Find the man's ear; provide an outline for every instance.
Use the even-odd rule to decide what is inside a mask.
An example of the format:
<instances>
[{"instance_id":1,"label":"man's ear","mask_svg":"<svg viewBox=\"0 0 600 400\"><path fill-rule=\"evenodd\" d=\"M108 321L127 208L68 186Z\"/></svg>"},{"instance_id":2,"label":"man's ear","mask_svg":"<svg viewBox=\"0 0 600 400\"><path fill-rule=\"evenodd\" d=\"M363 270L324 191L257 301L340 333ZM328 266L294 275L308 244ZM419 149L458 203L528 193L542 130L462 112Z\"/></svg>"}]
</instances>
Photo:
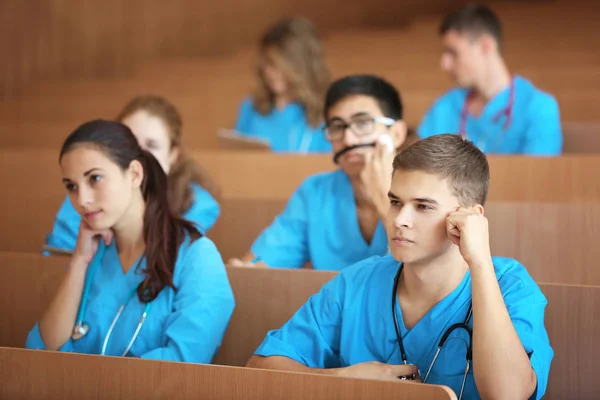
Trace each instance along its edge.
<instances>
[{"instance_id":1,"label":"man's ear","mask_svg":"<svg viewBox=\"0 0 600 400\"><path fill-rule=\"evenodd\" d=\"M393 140L394 148L397 149L401 147L405 141L407 136L407 124L402 120L398 120L390 127L389 132Z\"/></svg>"},{"instance_id":2,"label":"man's ear","mask_svg":"<svg viewBox=\"0 0 600 400\"><path fill-rule=\"evenodd\" d=\"M484 208L483 206L479 204L475 204L475 205L471 207L471 210L482 215L484 215Z\"/></svg>"},{"instance_id":3,"label":"man's ear","mask_svg":"<svg viewBox=\"0 0 600 400\"><path fill-rule=\"evenodd\" d=\"M482 34L479 40L481 50L484 55L488 55L498 50L498 45L494 37L488 34Z\"/></svg>"},{"instance_id":4,"label":"man's ear","mask_svg":"<svg viewBox=\"0 0 600 400\"><path fill-rule=\"evenodd\" d=\"M133 187L139 188L140 187L144 177L144 170L142 165L140 161L136 160L134 160L129 163L128 171L131 177Z\"/></svg>"}]
</instances>

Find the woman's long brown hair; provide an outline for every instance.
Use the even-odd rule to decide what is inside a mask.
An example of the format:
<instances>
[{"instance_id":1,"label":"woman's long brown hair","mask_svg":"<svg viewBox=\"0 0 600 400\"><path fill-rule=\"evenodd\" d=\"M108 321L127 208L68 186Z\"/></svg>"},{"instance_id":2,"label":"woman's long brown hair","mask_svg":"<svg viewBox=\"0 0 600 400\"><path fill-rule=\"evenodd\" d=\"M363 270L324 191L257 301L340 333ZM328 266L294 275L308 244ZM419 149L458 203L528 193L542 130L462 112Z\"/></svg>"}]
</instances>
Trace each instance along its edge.
<instances>
[{"instance_id":1,"label":"woman's long brown hair","mask_svg":"<svg viewBox=\"0 0 600 400\"><path fill-rule=\"evenodd\" d=\"M323 106L326 91L330 83L330 74L324 59L324 53L319 34L313 24L305 18L292 18L279 21L268 29L260 41L260 52L263 57L270 50L275 50L282 62L278 66L287 78L293 100L301 104L305 109L307 120L311 126L316 127L322 122ZM252 95L254 107L261 113L266 115L274 109L276 99L264 79L259 65L257 69L259 84Z\"/></svg>"},{"instance_id":2,"label":"woman's long brown hair","mask_svg":"<svg viewBox=\"0 0 600 400\"><path fill-rule=\"evenodd\" d=\"M116 119L121 122L127 117L138 111L145 111L151 115L160 118L169 131L171 148L179 148L179 155L177 161L171 166L168 177L168 191L171 210L178 215L185 213L190 207L194 199L190 183L195 183L201 186L217 199L219 198L219 187L203 167L194 162L185 151L182 144L182 132L183 122L180 114L174 105L163 97L155 95L142 95L132 99L123 109Z\"/></svg>"}]
</instances>

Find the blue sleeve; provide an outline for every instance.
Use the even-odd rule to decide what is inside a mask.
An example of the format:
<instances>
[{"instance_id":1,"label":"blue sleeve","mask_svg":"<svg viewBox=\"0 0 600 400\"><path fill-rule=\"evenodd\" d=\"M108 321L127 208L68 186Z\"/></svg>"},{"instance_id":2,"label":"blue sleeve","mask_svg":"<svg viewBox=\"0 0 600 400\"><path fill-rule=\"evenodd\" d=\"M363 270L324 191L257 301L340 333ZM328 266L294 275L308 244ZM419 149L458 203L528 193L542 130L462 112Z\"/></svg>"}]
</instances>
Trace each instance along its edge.
<instances>
[{"instance_id":1,"label":"blue sleeve","mask_svg":"<svg viewBox=\"0 0 600 400\"><path fill-rule=\"evenodd\" d=\"M522 154L538 156L555 156L560 155L562 151L563 141L559 107L557 101L551 96L544 93L537 95L530 106L530 119L527 126L525 136Z\"/></svg>"},{"instance_id":2,"label":"blue sleeve","mask_svg":"<svg viewBox=\"0 0 600 400\"><path fill-rule=\"evenodd\" d=\"M264 230L251 247L251 252L267 265L271 267L288 268L300 268L309 260L308 241L308 202L310 191L310 183L304 182L297 190L290 199L283 213L277 216L272 224Z\"/></svg>"},{"instance_id":3,"label":"blue sleeve","mask_svg":"<svg viewBox=\"0 0 600 400\"><path fill-rule=\"evenodd\" d=\"M194 193L194 200L190 208L185 213L182 217L196 224L200 231L205 234L213 227L220 215L220 207L218 203L208 191L196 184L192 184L192 189Z\"/></svg>"},{"instance_id":4,"label":"blue sleeve","mask_svg":"<svg viewBox=\"0 0 600 400\"><path fill-rule=\"evenodd\" d=\"M38 323L36 323L32 330L29 333L26 340L25 348L30 349L46 350L46 346L41 336ZM61 352L73 352L72 340L70 339L58 350Z\"/></svg>"},{"instance_id":5,"label":"blue sleeve","mask_svg":"<svg viewBox=\"0 0 600 400\"><path fill-rule=\"evenodd\" d=\"M178 278L173 280L177 288L173 305L173 311L165 323L166 346L152 350L142 355L141 358L171 361L179 361L197 363L211 363L220 346L235 305L234 297L221 256L212 241L204 237L190 244L182 260L177 263L175 273Z\"/></svg>"},{"instance_id":6,"label":"blue sleeve","mask_svg":"<svg viewBox=\"0 0 600 400\"><path fill-rule=\"evenodd\" d=\"M75 249L81 218L72 205L68 197L67 197L61 206L56 216L52 231L46 236L46 245L65 250L72 251Z\"/></svg>"},{"instance_id":7,"label":"blue sleeve","mask_svg":"<svg viewBox=\"0 0 600 400\"><path fill-rule=\"evenodd\" d=\"M525 350L530 357L531 364L537 379L537 386L535 394L531 398L541 399L546 391L551 363L554 355L544 323L544 316L547 300L537 285L532 281L527 283L520 281L514 284L510 290L504 294L504 300L514 327L522 343Z\"/></svg>"},{"instance_id":8,"label":"blue sleeve","mask_svg":"<svg viewBox=\"0 0 600 400\"><path fill-rule=\"evenodd\" d=\"M235 130L240 133L251 133L250 121L252 117L253 113L253 107L251 98L246 98L241 104L239 110Z\"/></svg>"},{"instance_id":9,"label":"blue sleeve","mask_svg":"<svg viewBox=\"0 0 600 400\"><path fill-rule=\"evenodd\" d=\"M274 356L280 356L287 357L311 368L336 368L341 366L339 354L341 330L341 324L343 289L342 279L339 274L329 282L317 293L311 296L307 302L300 308L290 320L279 329L269 332L254 354L265 357Z\"/></svg>"}]
</instances>

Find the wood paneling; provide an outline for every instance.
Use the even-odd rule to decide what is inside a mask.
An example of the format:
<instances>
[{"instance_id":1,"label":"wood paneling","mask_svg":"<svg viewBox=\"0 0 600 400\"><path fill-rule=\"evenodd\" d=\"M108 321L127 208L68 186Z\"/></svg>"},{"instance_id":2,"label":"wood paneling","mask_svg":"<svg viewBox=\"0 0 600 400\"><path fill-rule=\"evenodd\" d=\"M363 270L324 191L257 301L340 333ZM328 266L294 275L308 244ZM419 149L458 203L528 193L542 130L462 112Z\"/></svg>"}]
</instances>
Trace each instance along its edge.
<instances>
[{"instance_id":1,"label":"wood paneling","mask_svg":"<svg viewBox=\"0 0 600 400\"><path fill-rule=\"evenodd\" d=\"M305 178L313 174L334 169L330 156L297 156L239 152L195 152L193 157L209 171L222 188L222 214L215 228L209 234L219 245L225 257L240 255L239 251L244 251L260 231L269 224L273 217L282 211L288 199ZM592 220L596 207L583 205L600 202L600 186L589 183L596 181L595 174L600 168L600 157L590 156L566 156L554 158L504 157L489 157L492 177L488 203L532 203L522 208L507 208L492 219L513 221L510 226L522 232L529 232L545 226L530 217L529 209L536 213L534 203L566 204L577 203L568 211ZM40 252L46 234L50 231L57 211L65 196L58 163L58 151L33 150L5 151L0 151L0 185L6 193L1 202L0 217L4 228L0 233L0 250L7 251ZM553 226L564 226L569 221L561 222L558 218L559 209L555 208L550 214ZM517 212L526 219L519 225L510 212ZM569 232L577 231L577 225L570 223ZM586 232L591 233L594 225L586 224ZM226 239L233 236L240 238L236 243ZM515 244L512 249L526 247ZM553 206L539 208L552 210ZM534 235L531 239L546 237ZM536 225L529 230L529 224Z\"/></svg>"},{"instance_id":2,"label":"wood paneling","mask_svg":"<svg viewBox=\"0 0 600 400\"><path fill-rule=\"evenodd\" d=\"M256 0L252 2L233 0L206 3L189 0L174 0L167 3L156 0L106 0L101 2L91 1L63 0L37 1L0 1L2 53L0 94L13 95L30 81L46 78L67 78L71 79L123 75L131 74L140 61L152 59L164 59L228 53L240 46L252 44L265 27L277 18L300 14L311 18L324 33L337 29L379 25L401 25L419 13L435 10L439 13L449 9L450 5L442 0L430 0L423 2L412 0L393 1L377 0L368 4L358 0L348 0L342 8L334 1Z\"/></svg>"}]
</instances>

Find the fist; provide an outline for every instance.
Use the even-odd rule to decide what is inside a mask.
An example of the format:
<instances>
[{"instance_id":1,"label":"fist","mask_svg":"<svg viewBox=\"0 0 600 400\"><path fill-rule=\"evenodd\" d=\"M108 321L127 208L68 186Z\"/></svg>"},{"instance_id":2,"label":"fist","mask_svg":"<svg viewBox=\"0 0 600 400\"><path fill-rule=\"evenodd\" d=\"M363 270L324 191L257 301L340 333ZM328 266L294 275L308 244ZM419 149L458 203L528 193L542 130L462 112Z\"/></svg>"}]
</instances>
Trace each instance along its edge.
<instances>
[{"instance_id":1,"label":"fist","mask_svg":"<svg viewBox=\"0 0 600 400\"><path fill-rule=\"evenodd\" d=\"M75 249L72 255L82 260L87 264L90 263L98 248L99 240L103 240L108 247L112 241L113 237L113 233L110 229L104 230L94 230L90 228L82 221L80 225L78 236Z\"/></svg>"},{"instance_id":2,"label":"fist","mask_svg":"<svg viewBox=\"0 0 600 400\"><path fill-rule=\"evenodd\" d=\"M387 195L391 184L393 169L393 162L395 155L393 145L382 139L387 138L391 140L391 136L385 135L377 141L373 150L369 151L365 154L365 164L360 176L361 181L366 193L379 212L383 214L387 211L388 201Z\"/></svg>"},{"instance_id":3,"label":"fist","mask_svg":"<svg viewBox=\"0 0 600 400\"><path fill-rule=\"evenodd\" d=\"M357 364L338 370L340 371L338 375L345 377L349 377L367 379L390 380L397 381L406 376L416 376L412 381L415 382L420 382L420 378L417 366L408 364L407 365L403 364L398 365L386 364L378 362L366 362L364 363Z\"/></svg>"},{"instance_id":4,"label":"fist","mask_svg":"<svg viewBox=\"0 0 600 400\"><path fill-rule=\"evenodd\" d=\"M448 237L453 243L459 247L461 254L465 261L469 264L489 262L491 258L491 253L489 243L489 235L488 222L481 211L479 212L474 209L461 208L449 214L446 220L446 228Z\"/></svg>"},{"instance_id":5,"label":"fist","mask_svg":"<svg viewBox=\"0 0 600 400\"><path fill-rule=\"evenodd\" d=\"M255 267L256 265L254 263L241 260L237 258L230 258L227 264L231 266L238 267Z\"/></svg>"}]
</instances>

